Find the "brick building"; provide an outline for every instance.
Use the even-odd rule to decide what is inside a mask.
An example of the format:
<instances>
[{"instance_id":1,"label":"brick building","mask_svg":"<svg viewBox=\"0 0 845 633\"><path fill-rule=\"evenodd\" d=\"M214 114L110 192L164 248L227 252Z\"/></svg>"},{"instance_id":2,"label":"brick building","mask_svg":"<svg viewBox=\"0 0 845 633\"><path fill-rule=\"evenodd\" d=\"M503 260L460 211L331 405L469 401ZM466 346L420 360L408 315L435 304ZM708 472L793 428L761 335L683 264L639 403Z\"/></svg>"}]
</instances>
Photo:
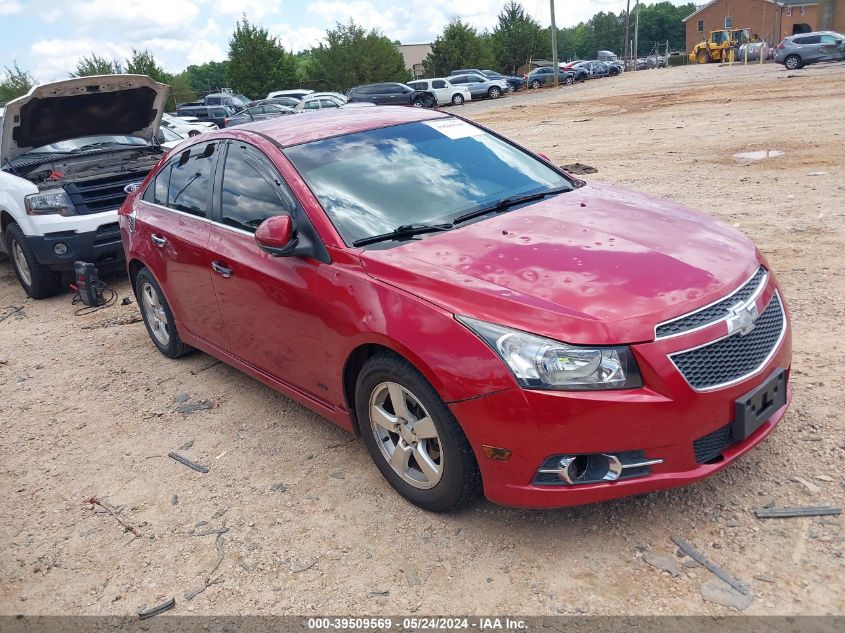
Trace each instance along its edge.
<instances>
[{"instance_id":1,"label":"brick building","mask_svg":"<svg viewBox=\"0 0 845 633\"><path fill-rule=\"evenodd\" d=\"M841 0L712 0L684 19L686 30L686 45L688 51L709 36L710 31L728 28L750 28L751 32L770 44L778 44L784 37L797 33L813 31L822 28L820 21L820 6L830 4L832 10L835 5L841 4ZM835 13L840 14L845 13L845 8L836 7ZM842 19L837 15L833 22Z\"/></svg>"}]
</instances>

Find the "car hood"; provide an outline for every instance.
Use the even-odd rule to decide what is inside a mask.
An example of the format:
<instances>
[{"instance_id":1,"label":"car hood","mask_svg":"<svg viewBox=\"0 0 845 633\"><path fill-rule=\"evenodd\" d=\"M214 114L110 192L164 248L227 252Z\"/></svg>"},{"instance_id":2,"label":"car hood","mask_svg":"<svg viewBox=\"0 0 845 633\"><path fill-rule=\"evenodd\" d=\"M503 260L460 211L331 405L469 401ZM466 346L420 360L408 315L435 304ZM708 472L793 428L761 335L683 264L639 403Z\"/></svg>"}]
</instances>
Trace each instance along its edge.
<instances>
[{"instance_id":1,"label":"car hood","mask_svg":"<svg viewBox=\"0 0 845 633\"><path fill-rule=\"evenodd\" d=\"M152 142L160 123L169 87L144 75L107 75L77 78L36 86L26 95L6 104L0 141L0 160L7 161L41 146L87 136L102 135L136 136Z\"/></svg>"},{"instance_id":2,"label":"car hood","mask_svg":"<svg viewBox=\"0 0 845 633\"><path fill-rule=\"evenodd\" d=\"M742 233L705 215L661 199L604 185L590 184L578 189L458 229L426 237L390 249L361 251L362 266L371 276L412 293L455 314L469 316L574 343L591 344L621 344L653 340L655 325L721 298L745 282L759 266L756 248Z\"/></svg>"}]
</instances>

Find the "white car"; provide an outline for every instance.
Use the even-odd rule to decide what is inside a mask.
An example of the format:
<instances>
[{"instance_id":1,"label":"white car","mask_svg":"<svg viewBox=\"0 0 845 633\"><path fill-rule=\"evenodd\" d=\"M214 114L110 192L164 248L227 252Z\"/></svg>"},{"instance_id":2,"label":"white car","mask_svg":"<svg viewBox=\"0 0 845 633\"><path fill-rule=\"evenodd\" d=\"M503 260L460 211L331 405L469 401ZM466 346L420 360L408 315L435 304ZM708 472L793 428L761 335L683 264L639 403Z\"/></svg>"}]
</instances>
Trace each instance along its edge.
<instances>
[{"instance_id":1,"label":"white car","mask_svg":"<svg viewBox=\"0 0 845 633\"><path fill-rule=\"evenodd\" d=\"M206 132L212 131L218 129L217 125L212 122L201 122L193 116L194 122L165 113L162 116L160 127L174 132L183 138L191 137Z\"/></svg>"},{"instance_id":2,"label":"white car","mask_svg":"<svg viewBox=\"0 0 845 633\"><path fill-rule=\"evenodd\" d=\"M272 99L278 97L284 96L296 98L300 100L309 95L315 91L308 89L290 89L288 90L284 90L271 92L267 95L267 99Z\"/></svg>"},{"instance_id":3,"label":"white car","mask_svg":"<svg viewBox=\"0 0 845 633\"><path fill-rule=\"evenodd\" d=\"M425 79L408 82L408 85L416 90L428 91L434 93L439 105L451 104L454 105L462 105L464 102L472 99L470 90L465 86L459 86L453 85L447 78L436 78L432 79Z\"/></svg>"},{"instance_id":4,"label":"white car","mask_svg":"<svg viewBox=\"0 0 845 633\"><path fill-rule=\"evenodd\" d=\"M346 98L341 95L337 96L337 93L320 93L318 94L309 95L304 98L295 106L294 110L298 112L326 109L336 109L346 104Z\"/></svg>"},{"instance_id":5,"label":"white car","mask_svg":"<svg viewBox=\"0 0 845 633\"><path fill-rule=\"evenodd\" d=\"M123 268L124 257L117 212L131 189L141 183L164 152L159 126L169 87L142 75L110 75L77 78L33 87L28 94L6 104L0 136L0 251L7 253L20 284L29 296L39 300L61 291L61 272L73 270L75 260L92 262L100 269Z\"/></svg>"}]
</instances>

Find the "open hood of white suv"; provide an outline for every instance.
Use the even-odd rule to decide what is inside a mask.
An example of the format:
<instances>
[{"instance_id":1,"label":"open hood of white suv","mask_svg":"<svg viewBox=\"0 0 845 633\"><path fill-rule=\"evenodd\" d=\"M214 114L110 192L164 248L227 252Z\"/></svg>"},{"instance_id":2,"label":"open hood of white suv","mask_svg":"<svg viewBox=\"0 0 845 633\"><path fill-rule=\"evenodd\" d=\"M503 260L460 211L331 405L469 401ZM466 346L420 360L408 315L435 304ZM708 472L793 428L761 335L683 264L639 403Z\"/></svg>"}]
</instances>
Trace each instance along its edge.
<instances>
[{"instance_id":1,"label":"open hood of white suv","mask_svg":"<svg viewBox=\"0 0 845 633\"><path fill-rule=\"evenodd\" d=\"M0 164L41 146L88 136L105 135L135 136L152 142L159 127L169 87L146 76L125 74L82 77L36 86L26 95L6 104L0 136Z\"/></svg>"}]
</instances>

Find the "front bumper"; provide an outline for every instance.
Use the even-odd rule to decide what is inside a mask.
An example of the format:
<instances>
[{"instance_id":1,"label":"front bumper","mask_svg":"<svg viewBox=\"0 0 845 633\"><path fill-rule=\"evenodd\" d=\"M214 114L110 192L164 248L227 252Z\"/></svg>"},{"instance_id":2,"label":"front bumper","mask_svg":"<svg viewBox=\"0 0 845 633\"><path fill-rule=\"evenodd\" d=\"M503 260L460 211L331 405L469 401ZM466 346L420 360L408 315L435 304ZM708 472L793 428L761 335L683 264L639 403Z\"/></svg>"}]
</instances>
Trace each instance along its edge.
<instances>
[{"instance_id":1,"label":"front bumper","mask_svg":"<svg viewBox=\"0 0 845 633\"><path fill-rule=\"evenodd\" d=\"M118 269L122 267L125 257L117 221L100 225L95 230L82 232L72 231L50 232L40 236L28 236L27 240L40 263L54 270L72 270L75 261L79 260L94 263L97 268L103 270ZM65 245L66 251L63 255L56 254L55 247L60 243Z\"/></svg>"},{"instance_id":2,"label":"front bumper","mask_svg":"<svg viewBox=\"0 0 845 633\"><path fill-rule=\"evenodd\" d=\"M784 334L770 360L754 374L727 387L708 391L694 391L669 358L668 354L717 339L724 322L688 334L632 346L646 386L640 389L598 392L533 391L514 388L449 405L473 446L482 474L486 498L502 505L525 507L557 507L586 504L680 486L705 478L733 462L769 435L783 417L791 399L791 387L787 386L787 402L747 438L722 450L721 457L701 464L696 461L693 443L733 422L736 401L766 381L779 368L789 370L791 362L791 333L787 315ZM621 453L642 450L645 460L660 459L664 462L651 466L650 474L609 482L574 485L546 485L533 483L538 469L553 454ZM482 445L511 450L509 461L495 461L486 457ZM763 306L770 301L775 290L772 284L762 296Z\"/></svg>"}]
</instances>

